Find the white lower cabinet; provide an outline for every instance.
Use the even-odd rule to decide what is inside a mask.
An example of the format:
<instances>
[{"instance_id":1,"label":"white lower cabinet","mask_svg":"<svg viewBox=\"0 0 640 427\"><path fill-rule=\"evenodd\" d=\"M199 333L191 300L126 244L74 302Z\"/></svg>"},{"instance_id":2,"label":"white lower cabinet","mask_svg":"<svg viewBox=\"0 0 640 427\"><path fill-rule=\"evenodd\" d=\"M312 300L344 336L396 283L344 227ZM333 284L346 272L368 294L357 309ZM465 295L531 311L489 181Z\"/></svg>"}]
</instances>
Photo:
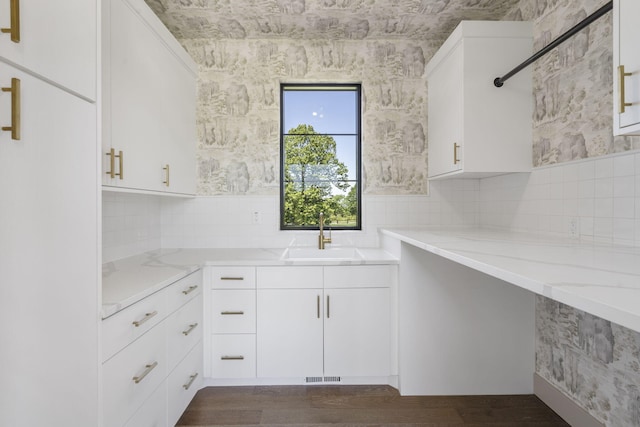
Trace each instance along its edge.
<instances>
[{"instance_id":1,"label":"white lower cabinet","mask_svg":"<svg viewBox=\"0 0 640 427\"><path fill-rule=\"evenodd\" d=\"M211 356L211 377L231 384L235 378L241 385L253 378L255 383L295 383L334 380L338 377L349 377L352 383L390 376L392 372L391 328L392 322L392 290L395 285L397 269L396 265L315 266L259 266L235 275L223 275L227 267L214 267L210 306L211 349L207 351ZM246 277L256 278L248 287ZM221 281L221 276L231 280Z\"/></svg>"},{"instance_id":2,"label":"white lower cabinet","mask_svg":"<svg viewBox=\"0 0 640 427\"><path fill-rule=\"evenodd\" d=\"M152 294L131 306L103 320L103 427L157 427L174 425L202 383L203 372L202 353L202 277L200 272L195 272Z\"/></svg>"},{"instance_id":3,"label":"white lower cabinet","mask_svg":"<svg viewBox=\"0 0 640 427\"><path fill-rule=\"evenodd\" d=\"M166 339L165 324L162 322L106 362L103 367L104 427L110 427L123 426L161 384L167 376L166 351Z\"/></svg>"},{"instance_id":4,"label":"white lower cabinet","mask_svg":"<svg viewBox=\"0 0 640 427\"><path fill-rule=\"evenodd\" d=\"M390 293L388 288L361 288L359 289L335 289L325 290L326 314L324 321L324 376L386 376L390 374L390 307L389 303Z\"/></svg>"},{"instance_id":5,"label":"white lower cabinet","mask_svg":"<svg viewBox=\"0 0 640 427\"><path fill-rule=\"evenodd\" d=\"M212 369L212 376L215 378L227 379L232 378L244 379L256 377L256 334L214 334L212 341L211 363Z\"/></svg>"},{"instance_id":6,"label":"white lower cabinet","mask_svg":"<svg viewBox=\"0 0 640 427\"><path fill-rule=\"evenodd\" d=\"M317 377L323 375L323 324L322 289L258 289L258 296L257 348L258 356L257 376L261 378Z\"/></svg>"},{"instance_id":7,"label":"white lower cabinet","mask_svg":"<svg viewBox=\"0 0 640 427\"><path fill-rule=\"evenodd\" d=\"M168 406L167 404L168 426L174 426L177 422L197 391L201 388L203 381L203 344L200 340L194 348L193 347L183 360L173 371L166 380L167 386Z\"/></svg>"}]
</instances>

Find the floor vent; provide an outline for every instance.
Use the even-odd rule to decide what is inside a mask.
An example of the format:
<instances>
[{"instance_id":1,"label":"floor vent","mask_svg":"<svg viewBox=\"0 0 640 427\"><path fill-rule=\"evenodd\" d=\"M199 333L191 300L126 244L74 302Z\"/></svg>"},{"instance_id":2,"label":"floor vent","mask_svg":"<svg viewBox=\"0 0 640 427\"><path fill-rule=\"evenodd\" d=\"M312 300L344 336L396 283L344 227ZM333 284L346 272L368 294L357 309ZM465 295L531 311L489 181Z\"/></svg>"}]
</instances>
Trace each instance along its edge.
<instances>
[{"instance_id":1,"label":"floor vent","mask_svg":"<svg viewBox=\"0 0 640 427\"><path fill-rule=\"evenodd\" d=\"M323 382L323 378L321 377L306 377L306 383L312 383L319 382Z\"/></svg>"},{"instance_id":2,"label":"floor vent","mask_svg":"<svg viewBox=\"0 0 640 427\"><path fill-rule=\"evenodd\" d=\"M324 381L327 382L339 382L341 381L341 377L337 376L332 376L328 377L324 377Z\"/></svg>"}]
</instances>

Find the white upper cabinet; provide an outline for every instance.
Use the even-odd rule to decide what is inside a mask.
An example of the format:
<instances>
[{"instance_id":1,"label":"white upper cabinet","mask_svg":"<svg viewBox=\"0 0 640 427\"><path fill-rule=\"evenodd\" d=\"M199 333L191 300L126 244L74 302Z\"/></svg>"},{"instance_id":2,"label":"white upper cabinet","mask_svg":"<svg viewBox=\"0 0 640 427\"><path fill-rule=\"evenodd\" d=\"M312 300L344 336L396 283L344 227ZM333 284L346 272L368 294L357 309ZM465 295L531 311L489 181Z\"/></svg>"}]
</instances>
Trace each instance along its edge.
<instances>
[{"instance_id":1,"label":"white upper cabinet","mask_svg":"<svg viewBox=\"0 0 640 427\"><path fill-rule=\"evenodd\" d=\"M493 85L494 78L502 76L532 55L532 24L527 22L485 21L462 21L430 61L427 67L429 101L428 106L428 140L429 152L428 175L430 179L467 177L474 178L514 172L527 172L531 170L532 112L532 80L530 68L525 69L510 79L500 89Z\"/></svg>"},{"instance_id":2,"label":"white upper cabinet","mask_svg":"<svg viewBox=\"0 0 640 427\"><path fill-rule=\"evenodd\" d=\"M613 17L614 27L614 48L613 52L614 78L614 102L614 135L640 135L640 54L638 48L640 44L640 27L637 20L640 15L640 2L636 0L614 0L614 13Z\"/></svg>"},{"instance_id":3,"label":"white upper cabinet","mask_svg":"<svg viewBox=\"0 0 640 427\"><path fill-rule=\"evenodd\" d=\"M95 31L97 2L84 0L66 0L62 1L40 0L0 0L0 28L7 29L11 28L11 32L3 32L0 36L0 59L27 69L40 76L92 101L96 100L97 35Z\"/></svg>"},{"instance_id":4,"label":"white upper cabinet","mask_svg":"<svg viewBox=\"0 0 640 427\"><path fill-rule=\"evenodd\" d=\"M108 0L103 3L103 97L104 101L103 116L103 185L145 191L187 194L195 194L195 158L196 126L195 122L196 68L194 62L142 0Z\"/></svg>"}]
</instances>

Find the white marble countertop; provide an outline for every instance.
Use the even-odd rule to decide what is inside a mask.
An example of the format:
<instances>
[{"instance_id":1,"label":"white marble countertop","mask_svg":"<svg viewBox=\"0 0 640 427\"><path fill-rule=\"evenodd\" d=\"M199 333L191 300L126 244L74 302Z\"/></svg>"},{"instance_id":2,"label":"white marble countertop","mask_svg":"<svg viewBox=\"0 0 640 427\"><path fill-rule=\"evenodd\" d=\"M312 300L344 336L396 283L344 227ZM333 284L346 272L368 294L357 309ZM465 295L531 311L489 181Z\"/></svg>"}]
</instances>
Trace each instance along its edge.
<instances>
[{"instance_id":1,"label":"white marble countertop","mask_svg":"<svg viewBox=\"0 0 640 427\"><path fill-rule=\"evenodd\" d=\"M220 265L353 265L380 264L398 264L397 259L380 249L358 249L359 258L350 260L328 258L308 259L292 259L286 257L286 249L260 249L161 249L103 264L102 283L102 317L106 318L180 279L203 266Z\"/></svg>"},{"instance_id":2,"label":"white marble countertop","mask_svg":"<svg viewBox=\"0 0 640 427\"><path fill-rule=\"evenodd\" d=\"M582 241L487 229L457 228L425 229L403 228L381 229L383 235L399 240L544 296L640 332L640 248L610 245Z\"/></svg>"}]
</instances>

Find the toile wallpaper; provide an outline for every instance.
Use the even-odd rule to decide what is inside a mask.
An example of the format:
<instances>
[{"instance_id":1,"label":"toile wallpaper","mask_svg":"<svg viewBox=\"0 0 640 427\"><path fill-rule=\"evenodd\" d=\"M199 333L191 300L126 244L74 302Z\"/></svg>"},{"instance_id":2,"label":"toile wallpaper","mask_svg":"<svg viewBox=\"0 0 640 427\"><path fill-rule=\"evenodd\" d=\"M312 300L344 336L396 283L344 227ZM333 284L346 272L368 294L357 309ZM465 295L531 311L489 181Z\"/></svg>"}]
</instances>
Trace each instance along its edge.
<instances>
[{"instance_id":1,"label":"toile wallpaper","mask_svg":"<svg viewBox=\"0 0 640 427\"><path fill-rule=\"evenodd\" d=\"M310 41L282 40L183 40L184 45L201 67L198 100L198 195L237 194L278 195L279 169L279 86L281 82L363 82L362 159L365 191L370 194L426 194L426 83L424 77L426 60L435 50L435 45L393 40L314 40Z\"/></svg>"},{"instance_id":2,"label":"toile wallpaper","mask_svg":"<svg viewBox=\"0 0 640 427\"><path fill-rule=\"evenodd\" d=\"M363 160L364 192L371 195L426 194L427 145L427 90L424 74L425 65L461 19L529 20L534 22L534 50L538 50L604 4L602 0L299 0L146 0L200 66L198 105L198 195L278 195L279 163L279 82L363 82ZM541 166L640 148L640 137L612 137L612 25L610 13L532 65L534 94L532 164ZM536 305L536 372L609 427L640 426L640 334L539 296Z\"/></svg>"}]
</instances>

